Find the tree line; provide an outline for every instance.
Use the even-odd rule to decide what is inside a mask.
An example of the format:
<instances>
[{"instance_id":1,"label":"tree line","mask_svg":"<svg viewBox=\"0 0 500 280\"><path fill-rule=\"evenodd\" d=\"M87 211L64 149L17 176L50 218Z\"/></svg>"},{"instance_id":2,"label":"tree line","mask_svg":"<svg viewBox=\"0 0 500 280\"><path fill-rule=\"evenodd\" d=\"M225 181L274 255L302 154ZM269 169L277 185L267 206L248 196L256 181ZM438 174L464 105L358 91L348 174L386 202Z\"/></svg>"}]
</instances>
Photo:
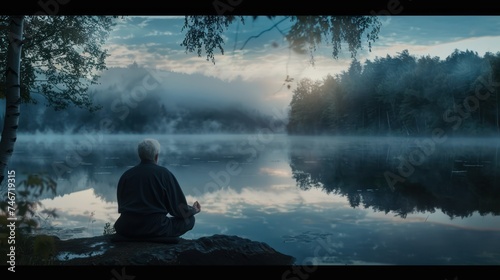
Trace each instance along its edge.
<instances>
[{"instance_id":1,"label":"tree line","mask_svg":"<svg viewBox=\"0 0 500 280\"><path fill-rule=\"evenodd\" d=\"M302 79L294 90L290 104L289 121L286 129L289 134L317 135L321 134L336 135L416 136L430 135L434 129L441 129L453 135L472 136L500 134L499 97L499 86L500 53L485 53L484 57L471 50L462 51L456 50L443 60L438 57L424 56L418 57L410 54L407 49L394 56L378 57L372 61L367 59L364 64L354 58L347 70L335 76L329 75L322 80Z\"/></svg>"}]
</instances>

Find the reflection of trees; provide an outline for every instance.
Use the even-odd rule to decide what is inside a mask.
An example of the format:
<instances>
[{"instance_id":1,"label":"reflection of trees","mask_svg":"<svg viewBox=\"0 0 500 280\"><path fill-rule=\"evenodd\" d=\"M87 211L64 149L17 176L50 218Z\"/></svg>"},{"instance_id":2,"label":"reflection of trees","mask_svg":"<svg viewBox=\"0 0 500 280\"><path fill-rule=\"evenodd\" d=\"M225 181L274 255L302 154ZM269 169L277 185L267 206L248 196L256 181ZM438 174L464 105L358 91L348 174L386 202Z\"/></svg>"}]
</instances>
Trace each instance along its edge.
<instances>
[{"instance_id":1,"label":"reflection of trees","mask_svg":"<svg viewBox=\"0 0 500 280\"><path fill-rule=\"evenodd\" d=\"M137 164L139 160L136 150L136 145L143 136L114 135L106 136L98 135L90 135L96 140L84 150L81 143L90 143L85 141L90 138L78 135L68 138L61 137L60 139L47 137L34 144L23 142L12 161L12 165L16 170L16 175L19 180L25 179L28 174L43 174L57 182L56 193L45 192L38 198L48 199L88 189L93 187L96 196L107 202L116 200L116 185L122 173L131 166ZM207 175L211 171L216 173L227 168L226 164L230 160L240 163L245 163L253 159L254 153L257 154L259 147L249 144L249 139L244 136L237 136L232 140L229 135L219 136L214 135L212 139L187 135L186 137L178 136L159 137L162 147L159 161L161 165L168 166L174 165L179 166L200 163L198 167L191 167L188 176L193 178L191 170L204 170L198 174ZM192 185L199 186L206 183L197 177ZM214 161L208 164L202 164L210 161ZM183 173L177 172L178 176Z\"/></svg>"},{"instance_id":2,"label":"reflection of trees","mask_svg":"<svg viewBox=\"0 0 500 280\"><path fill-rule=\"evenodd\" d=\"M332 140L328 142L310 141L306 142L292 141L290 163L293 175L298 187L305 190L315 187L322 188L325 192L345 196L352 207L372 208L377 211L392 212L403 217L410 213L441 210L450 217L467 217L476 212L482 215L491 214L500 215L500 177L499 146L470 147L451 145L436 146L436 151L425 158L424 162L414 168L414 172L396 184L392 191L383 174L388 171L398 175L398 167L402 161L398 157L405 158L412 149L416 149L412 142L389 142L369 143L365 141L351 141L336 145Z\"/></svg>"}]
</instances>

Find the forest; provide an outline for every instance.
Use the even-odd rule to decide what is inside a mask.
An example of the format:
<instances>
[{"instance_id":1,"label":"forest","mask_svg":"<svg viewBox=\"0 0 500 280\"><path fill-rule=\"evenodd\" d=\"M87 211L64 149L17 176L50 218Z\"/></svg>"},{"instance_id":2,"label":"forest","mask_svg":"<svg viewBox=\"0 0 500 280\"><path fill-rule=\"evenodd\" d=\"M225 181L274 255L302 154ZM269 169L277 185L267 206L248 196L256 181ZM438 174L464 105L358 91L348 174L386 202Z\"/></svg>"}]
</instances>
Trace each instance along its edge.
<instances>
[{"instance_id":1,"label":"forest","mask_svg":"<svg viewBox=\"0 0 500 280\"><path fill-rule=\"evenodd\" d=\"M370 136L430 136L436 128L445 131L448 135L463 136L494 136L500 134L500 103L499 96L500 74L500 53L486 53L483 57L472 51L455 51L444 59L428 56L416 57L405 50L394 56L388 56L364 61L352 60L348 69L334 76L329 75L320 80L306 78L299 80L292 90L287 119L281 121L287 126L280 130L292 135L347 135ZM184 104L169 104L170 93L159 92L151 93L134 108L125 112L118 107L113 107L113 102L123 92L111 87L93 94L95 99L104 109L96 112L89 112L79 108L62 111L48 110L28 104L22 104L23 113L20 117L23 124L21 131L27 133L46 132L65 133L79 133L88 123L97 123L104 118L116 119L115 133L254 133L267 126L270 116L250 107L220 101L218 105L194 106L194 100ZM118 120L126 112L128 117L126 122ZM71 122L45 121L58 119L72 120ZM138 68L139 72L146 70Z\"/></svg>"},{"instance_id":2,"label":"forest","mask_svg":"<svg viewBox=\"0 0 500 280\"><path fill-rule=\"evenodd\" d=\"M89 93L93 101L94 106L100 106L98 110L92 111L74 106L66 110L56 110L39 105L45 103L41 95L33 95L32 99L38 98L36 104L29 103L21 104L20 121L23 125L19 128L20 133L33 134L85 134L90 128L98 126L104 119L113 122L113 133L133 134L138 133L176 134L207 133L211 134L220 133L254 133L263 127L267 127L270 114L236 99L223 98L220 88L229 86L222 81L197 75L190 75L172 72L168 72L168 79L162 81L167 86L151 90L139 98L133 95L133 89L141 85L143 79L149 75L145 68L134 63L125 68L110 68L106 72L104 77L112 81L94 88ZM213 88L207 89L205 84L211 84ZM279 130L284 132L284 125L280 125ZM205 86L204 92L199 90Z\"/></svg>"},{"instance_id":3,"label":"forest","mask_svg":"<svg viewBox=\"0 0 500 280\"><path fill-rule=\"evenodd\" d=\"M430 135L434 129L441 129L451 135L462 136L491 136L500 134L499 115L500 101L498 95L500 54L486 53L483 57L470 50L462 51L456 50L444 59L428 56L416 57L405 50L394 56L389 55L364 62L353 60L347 70L336 76L327 76L321 81L302 79L294 90L290 104L289 119L286 129L289 134L300 135L365 135L388 136L423 136Z\"/></svg>"}]
</instances>

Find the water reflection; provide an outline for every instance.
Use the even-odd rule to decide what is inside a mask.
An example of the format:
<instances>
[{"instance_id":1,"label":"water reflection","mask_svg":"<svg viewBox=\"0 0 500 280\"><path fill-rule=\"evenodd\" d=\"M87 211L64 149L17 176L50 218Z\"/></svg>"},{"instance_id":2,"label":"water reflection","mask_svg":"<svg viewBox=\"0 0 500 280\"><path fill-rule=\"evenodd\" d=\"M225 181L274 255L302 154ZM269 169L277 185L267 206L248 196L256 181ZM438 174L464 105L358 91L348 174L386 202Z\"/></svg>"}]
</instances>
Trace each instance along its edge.
<instances>
[{"instance_id":1,"label":"water reflection","mask_svg":"<svg viewBox=\"0 0 500 280\"><path fill-rule=\"evenodd\" d=\"M470 142L466 140L450 140L444 145L436 146L426 154L420 145L415 145L420 140L394 139L390 140L386 139L302 139L291 140L290 157L290 164L294 178L301 189L320 188L327 193L333 193L346 197L352 207L360 207L369 208L386 213L392 212L404 218L410 213L427 212L434 212L439 209L450 217L469 217L474 213L500 215L500 180L499 141Z\"/></svg>"},{"instance_id":2,"label":"water reflection","mask_svg":"<svg viewBox=\"0 0 500 280\"><path fill-rule=\"evenodd\" d=\"M195 238L220 233L237 235L267 243L282 252L295 256L298 263L342 264L497 264L500 260L500 248L499 185L499 144L493 141L468 142L448 141L439 145L420 162L413 157L414 171L401 164L418 147L414 139L301 137L245 135L207 135L201 136L157 135L162 145L160 164L165 165L175 173L187 196L188 201L203 201L203 213L198 216L195 230L187 234L185 238ZM44 208L58 208L59 218L42 223L45 230L65 238L101 235L106 222L114 222L118 216L116 202L116 182L124 170L137 163L136 144L144 135L112 135L103 137L74 136L35 138L20 137L11 164L21 179L22 175L31 172L45 172L58 178L57 195L46 193L43 202ZM395 181L392 189L385 176L387 171L404 179Z\"/></svg>"}]
</instances>

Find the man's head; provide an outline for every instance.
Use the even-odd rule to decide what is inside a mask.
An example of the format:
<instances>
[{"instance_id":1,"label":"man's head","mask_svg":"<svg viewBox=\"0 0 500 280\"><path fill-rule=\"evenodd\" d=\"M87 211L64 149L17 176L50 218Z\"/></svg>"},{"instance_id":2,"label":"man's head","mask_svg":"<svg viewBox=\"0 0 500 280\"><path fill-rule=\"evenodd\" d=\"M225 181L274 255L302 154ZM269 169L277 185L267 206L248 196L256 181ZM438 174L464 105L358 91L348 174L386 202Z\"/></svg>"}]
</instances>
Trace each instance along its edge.
<instances>
[{"instance_id":1,"label":"man's head","mask_svg":"<svg viewBox=\"0 0 500 280\"><path fill-rule=\"evenodd\" d=\"M138 154L141 160L151 160L157 163L158 161L158 157L160 150L160 143L155 139L147 138L143 140L138 144Z\"/></svg>"}]
</instances>

